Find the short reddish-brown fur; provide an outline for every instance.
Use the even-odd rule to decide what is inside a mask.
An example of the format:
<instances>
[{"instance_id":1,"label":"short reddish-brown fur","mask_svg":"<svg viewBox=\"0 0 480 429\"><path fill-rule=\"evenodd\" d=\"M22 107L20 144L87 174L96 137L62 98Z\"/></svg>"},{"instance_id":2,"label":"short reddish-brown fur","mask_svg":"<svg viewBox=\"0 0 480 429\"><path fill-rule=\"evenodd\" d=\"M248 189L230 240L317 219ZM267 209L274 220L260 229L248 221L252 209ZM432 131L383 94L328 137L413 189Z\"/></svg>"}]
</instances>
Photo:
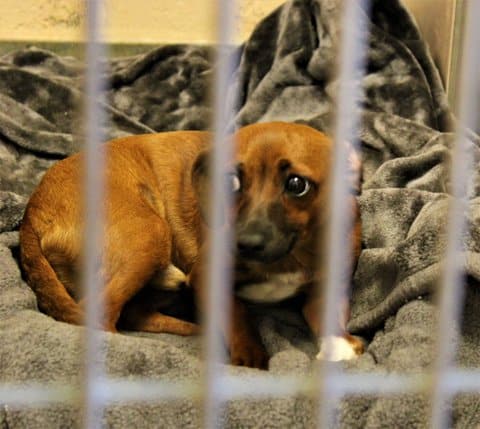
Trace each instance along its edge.
<instances>
[{"instance_id":1,"label":"short reddish-brown fur","mask_svg":"<svg viewBox=\"0 0 480 429\"><path fill-rule=\"evenodd\" d=\"M171 264L188 274L191 285L201 300L201 276L203 260L205 223L202 214L202 188L203 173L192 182L192 170L200 154L208 150L211 137L208 132L180 131L120 138L106 144L105 244L101 271L105 284L104 290L98 292L106 311L102 328L115 332L120 315L130 329L191 335L198 332L198 325L151 311L131 300L152 278L161 277L164 270ZM262 266L249 265L246 271L236 270L235 281L259 280L268 273L301 267L312 274L312 283L322 280L316 265L318 258L317 241L327 220L322 213L326 213L331 142L325 135L308 127L277 122L244 127L236 133L237 151L235 163L242 162L252 181L248 194L238 200L237 213L254 212L259 204L278 199L291 221L304 227L300 241L291 254L279 262ZM28 282L37 295L39 307L46 313L58 320L81 325L84 316L82 300L78 287L82 241L81 168L82 154L58 162L47 172L28 203L20 232L22 265ZM232 363L258 367L266 367L267 355L248 322L245 305L238 298L232 297L233 311L229 346ZM323 185L315 195L304 201L292 201L278 196L278 191L268 178L272 167L280 159L287 159L305 175L313 176ZM310 298L305 306L304 314L313 331L318 334L318 295L311 287L306 291ZM360 225L353 197L352 204L356 219L352 234L352 258L357 258L360 248Z\"/></svg>"},{"instance_id":2,"label":"short reddish-brown fur","mask_svg":"<svg viewBox=\"0 0 480 429\"><path fill-rule=\"evenodd\" d=\"M202 132L174 132L123 138L106 144L106 212L105 247L102 270L106 286L102 294L106 311L104 329L114 331L123 305L144 286L145 282L173 261L175 265L188 272L194 262L198 252L201 226L197 201L190 184L191 167L199 152L207 147L210 134ZM55 164L46 174L29 201L20 230L21 256L28 283L36 293L40 309L58 320L78 324L83 322L83 309L71 296L80 298L77 283L82 241L81 179L81 155L75 155ZM198 331L195 325L180 321L172 325L170 320L163 330L190 334Z\"/></svg>"}]
</instances>

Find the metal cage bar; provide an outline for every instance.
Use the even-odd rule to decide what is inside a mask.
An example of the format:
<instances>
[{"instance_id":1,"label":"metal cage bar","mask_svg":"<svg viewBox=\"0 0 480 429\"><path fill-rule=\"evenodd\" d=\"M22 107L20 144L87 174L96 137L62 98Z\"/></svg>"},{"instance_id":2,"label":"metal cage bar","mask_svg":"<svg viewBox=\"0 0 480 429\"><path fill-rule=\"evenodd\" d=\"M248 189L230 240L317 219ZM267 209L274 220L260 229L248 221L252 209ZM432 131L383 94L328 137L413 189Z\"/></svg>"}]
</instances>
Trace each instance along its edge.
<instances>
[{"instance_id":1,"label":"metal cage bar","mask_svg":"<svg viewBox=\"0 0 480 429\"><path fill-rule=\"evenodd\" d=\"M228 323L228 306L230 290L224 286L231 283L230 264L228 253L229 237L217 232L212 235L212 244L209 257L216 264L209 264L207 306L225 310L206 313L206 375L203 383L174 383L146 380L115 380L102 377L102 367L98 364L99 336L94 330L100 320L101 310L95 300L87 299L87 320L85 382L82 387L67 385L46 386L41 384L19 385L4 384L0 386L0 401L12 407L47 406L53 403L77 403L82 399L85 409L84 425L88 428L100 427L102 405L109 403L132 401L157 401L165 399L190 397L204 399L205 427L213 427L217 424L222 401L251 395L277 397L301 393L314 394L321 388L322 398L330 397L337 398L344 394L392 394L412 392L432 392L431 426L435 428L446 427L449 423L445 403L452 394L463 392L479 392L480 370L457 369L454 364L455 342L438 340L433 380L428 375L347 374L330 365L324 365L319 378L257 375L248 380L226 375L220 365L224 360L223 344L217 327ZM454 337L462 303L460 238L465 226L464 212L467 207L468 185L471 163L468 157L468 128L474 125L478 108L476 97L479 88L475 73L480 67L480 56L476 49L480 42L480 31L475 24L480 19L480 2L470 2L463 59L457 145L452 164L453 203L450 212L446 261L440 296L439 332L449 339ZM345 248L344 233L349 221L345 216L346 184L342 179L345 175L347 153L344 141L354 142L358 116L354 100L358 100L359 88L351 85L361 71L365 45L362 36L365 24L356 0L345 0L343 23L345 34L342 41L340 83L335 137L337 142L334 175L332 230L329 239L331 255L324 329L325 336L335 334L336 310L341 290L337 286L343 282L341 267ZM87 179L86 183L87 235L84 282L88 297L100 286L95 270L99 255L98 241L103 193L101 167L104 160L101 151L103 115L99 100L103 91L101 60L104 56L100 34L100 17L102 4L101 0L86 0L88 23L86 102L87 131L86 136ZM224 164L233 151L226 138L227 121L230 117L223 104L232 70L228 52L222 48L219 52L219 71L215 86L215 140L212 220L213 226L220 223L220 203L229 200L222 173ZM235 4L228 0L218 0L219 46L224 47L232 42ZM322 401L318 423L328 428L332 412L332 402ZM362 0L365 9L369 2Z\"/></svg>"},{"instance_id":2,"label":"metal cage bar","mask_svg":"<svg viewBox=\"0 0 480 429\"><path fill-rule=\"evenodd\" d=\"M85 228L84 235L85 239L83 257L83 286L86 298L85 363L85 376L82 396L84 411L84 427L91 429L101 427L102 404L97 394L99 390L98 382L103 373L100 345L100 334L97 330L101 324L103 311L102 304L98 297L98 292L102 286L102 279L98 269L102 257L104 212L103 208L104 194L104 155L101 145L104 139L102 128L104 121L104 113L100 100L104 93L104 85L102 69L102 63L105 57L105 51L102 44L102 26L101 17L103 4L102 0L86 0L86 16L87 20L86 33L87 38L86 51L85 113L84 117L86 122L85 143L85 175L84 180L85 190L84 198Z\"/></svg>"},{"instance_id":3,"label":"metal cage bar","mask_svg":"<svg viewBox=\"0 0 480 429\"><path fill-rule=\"evenodd\" d=\"M319 427L331 427L332 411L335 401L335 383L339 369L338 365L331 364L326 360L332 355L331 342L325 341L328 337L340 335L338 320L342 297L348 293L350 264L345 262L350 259L351 239L347 232L351 230L354 221L348 200L349 186L347 179L349 172L348 160L349 156L349 148L347 142L351 143L351 150L356 150L358 145L357 130L360 118L359 107L361 92L361 78L364 72L365 53L367 44L366 36L368 29L366 17L361 7L368 9L369 4L368 0L344 0L340 27L342 31L339 49L339 84L334 133L335 141L333 165L331 176L332 185L331 189L329 213L329 228L327 232L326 270L327 274L324 306L319 310L323 311L322 328L321 333L325 344L321 344L327 359L321 363L319 374Z\"/></svg>"},{"instance_id":4,"label":"metal cage bar","mask_svg":"<svg viewBox=\"0 0 480 429\"><path fill-rule=\"evenodd\" d=\"M445 255L445 262L439 295L439 306L440 310L435 351L434 374L432 386L432 405L431 428L445 428L450 426L450 419L447 406L451 393L446 387L446 378L449 370L454 364L458 332L460 328L461 309L463 304L464 292L463 276L464 272L464 263L462 253L462 241L466 228L466 214L469 208L468 201L470 181L473 170L473 161L468 149L469 145L469 129L475 129L479 104L478 97L480 86L478 79L478 71L480 67L480 54L478 50L480 43L480 29L477 24L480 17L480 2L474 1L468 3L462 64L458 105L458 118L456 142L453 152L451 166L451 188L452 198L448 214L447 243Z\"/></svg>"},{"instance_id":5,"label":"metal cage bar","mask_svg":"<svg viewBox=\"0 0 480 429\"><path fill-rule=\"evenodd\" d=\"M161 400L181 399L185 398L200 399L204 396L203 383L195 382L176 382L145 379L130 380L120 379L100 379L96 384L97 389L96 396L101 404L122 404L130 401L150 403L155 403ZM301 394L312 395L318 390L318 384L312 377L286 376L255 375L248 378L224 374L216 378L218 396L221 401L236 399L256 397L260 399L264 397L275 398ZM427 374L415 374L411 375L376 373L340 373L332 376L332 390L335 396L364 394L387 395L429 392L431 377ZM38 408L51 406L53 404L77 404L82 395L77 386L56 384L51 386L40 383L32 383L27 385L3 384L0 388L0 402L13 409L33 407ZM443 372L443 388L452 395L459 393L478 393L480 382L480 370L452 369Z\"/></svg>"},{"instance_id":6,"label":"metal cage bar","mask_svg":"<svg viewBox=\"0 0 480 429\"><path fill-rule=\"evenodd\" d=\"M214 136L211 168L213 172L211 185L213 198L211 202L210 213L210 223L212 227L209 239L208 270L205 281L206 305L207 309L203 312L205 325L205 371L204 426L208 428L216 427L219 420L220 406L220 384L218 380L223 371L221 364L225 362L224 341L219 327L224 327L224 333L229 334L229 316L231 308L230 299L232 292L232 264L230 248L232 238L228 228L222 228L225 216L225 207L230 207L232 196L225 180L225 167L230 160L233 153L232 140L227 134L228 130L228 121L232 113L226 105L229 81L234 69L234 65L228 51L228 47L233 45L235 24L235 0L217 0L217 70L214 87L214 117L213 122ZM207 311L213 307L216 311Z\"/></svg>"}]
</instances>

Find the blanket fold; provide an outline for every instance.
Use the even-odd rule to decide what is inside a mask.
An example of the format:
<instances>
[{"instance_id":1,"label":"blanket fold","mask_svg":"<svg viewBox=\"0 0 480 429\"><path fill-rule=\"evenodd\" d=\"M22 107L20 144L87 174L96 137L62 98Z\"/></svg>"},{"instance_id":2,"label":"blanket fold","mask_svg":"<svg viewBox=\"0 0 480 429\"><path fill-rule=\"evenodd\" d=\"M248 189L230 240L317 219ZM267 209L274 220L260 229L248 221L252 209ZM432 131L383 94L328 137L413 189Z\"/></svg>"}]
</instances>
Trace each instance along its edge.
<instances>
[{"instance_id":1,"label":"blanket fold","mask_svg":"<svg viewBox=\"0 0 480 429\"><path fill-rule=\"evenodd\" d=\"M346 371L418 374L431 366L437 313L431 299L441 274L450 183L448 169L454 137L450 132L455 121L448 107L440 76L412 18L398 0L374 0L368 16L368 44L366 73L359 82L364 90L359 138L362 144L363 180L359 201L363 226L363 250L353 279L351 331L365 337L369 343L365 354L344 364ZM0 343L0 382L79 383L82 328L57 322L38 311L34 294L22 279L18 263L18 227L29 195L51 164L81 149L81 108L84 67L81 61L36 48L27 48L0 57ZM339 82L333 70L339 31L337 19L339 0L290 0L260 22L250 37L234 54L239 56L230 91L239 91L233 126L272 120L297 121L330 133L334 95ZM132 134L188 129L208 129L211 117L208 88L216 67L210 46L165 45L144 54L107 60L109 85L104 95L108 118L104 133L109 138ZM108 376L172 381L198 380L202 373L201 339L141 333L100 334ZM270 357L269 377L284 374L310 374L319 345L313 340L296 305L270 308L259 307L251 309ZM480 217L479 140L473 133L469 150L476 170L469 196L468 231L465 235L466 302L456 361L463 367L477 367L480 363L480 317L476 310L480 304ZM338 407L336 426L343 428L422 427L428 426L428 399L418 394L388 396L358 395L343 398ZM294 397L230 400L225 405L222 419L225 427L311 427L314 423L314 404L300 395ZM148 403L111 404L102 416L105 427L197 427L201 415L198 405L189 400L159 401ZM16 428L73 427L79 424L79 409L65 404L40 408L14 409L5 403L0 409L0 427ZM471 427L480 422L480 403L478 394L456 395L452 413L454 427ZM227 366L228 373L250 381L256 370Z\"/></svg>"}]
</instances>

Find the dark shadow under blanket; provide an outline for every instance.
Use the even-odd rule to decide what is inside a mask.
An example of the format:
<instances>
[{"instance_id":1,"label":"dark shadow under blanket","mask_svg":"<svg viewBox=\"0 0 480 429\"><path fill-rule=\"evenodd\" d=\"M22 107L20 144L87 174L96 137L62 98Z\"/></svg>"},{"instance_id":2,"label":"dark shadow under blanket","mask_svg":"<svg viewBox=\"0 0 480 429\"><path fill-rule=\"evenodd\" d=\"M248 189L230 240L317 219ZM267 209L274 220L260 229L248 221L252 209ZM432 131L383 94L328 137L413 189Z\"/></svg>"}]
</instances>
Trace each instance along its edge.
<instances>
[{"instance_id":1,"label":"dark shadow under blanket","mask_svg":"<svg viewBox=\"0 0 480 429\"><path fill-rule=\"evenodd\" d=\"M430 353L434 339L436 311L429 298L440 273L449 182L447 163L454 138L449 132L452 121L437 70L411 18L396 0L377 0L372 9L367 73L362 82L365 91L363 119L360 131L363 154L363 186L359 199L363 224L363 249L356 272L350 330L370 339L366 354L344 366L350 370L383 373L416 373L426 369L432 360ZM18 252L18 227L28 197L48 166L79 149L79 111L83 65L78 60L31 48L0 57L0 382L78 382L81 365L80 339L82 328L57 322L38 311L35 296L22 280L16 256ZM336 83L331 71L338 28L332 17L338 2L332 0L298 0L289 2L262 21L240 51L239 62L233 79L241 97L236 125L275 120L304 122L327 132ZM109 61L111 79L106 108L110 114L107 137L179 129L206 129L210 116L207 87L213 67L208 48L193 46L164 46L143 55ZM110 376L175 381L198 379L202 367L199 338L183 338L171 335L121 334L101 334L106 356L106 368ZM270 354L270 375L309 373L317 348L308 335L298 310L277 309L257 314L261 335ZM360 396L346 398L339 407L339 428L426 427L428 403L424 397L414 394L388 397ZM480 318L475 310L480 304L479 290L475 286L480 279L480 216L479 181L477 176L471 193L470 232L465 241L465 257L468 280L464 322L459 344L458 363L466 368L480 365ZM226 427L302 428L312 426L312 405L301 396L275 399L230 401L224 417ZM105 410L105 425L114 428L139 427L196 428L200 412L190 400L110 406ZM74 427L78 422L78 410L65 405L17 410L5 404L0 410L0 426L6 428L49 428ZM470 427L480 422L478 395L460 395L456 398L452 416L455 427ZM246 368L228 368L240 377L249 377L257 371ZM479 150L477 140L470 149L478 165Z\"/></svg>"}]
</instances>

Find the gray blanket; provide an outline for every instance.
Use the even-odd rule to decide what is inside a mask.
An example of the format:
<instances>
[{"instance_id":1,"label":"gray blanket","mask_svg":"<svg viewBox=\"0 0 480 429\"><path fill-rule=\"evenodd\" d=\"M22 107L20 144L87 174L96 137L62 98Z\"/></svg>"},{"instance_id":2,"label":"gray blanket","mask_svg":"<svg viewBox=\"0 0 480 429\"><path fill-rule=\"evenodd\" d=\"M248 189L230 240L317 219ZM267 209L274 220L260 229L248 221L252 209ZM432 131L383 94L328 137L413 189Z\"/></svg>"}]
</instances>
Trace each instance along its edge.
<instances>
[{"instance_id":1,"label":"gray blanket","mask_svg":"<svg viewBox=\"0 0 480 429\"><path fill-rule=\"evenodd\" d=\"M454 137L450 132L452 119L437 70L410 16L396 0L374 0L371 18L367 72L362 81L365 90L360 135L363 159L363 183L359 200L363 225L363 249L355 275L349 330L368 339L366 354L344 365L347 370L386 373L419 373L432 363L431 349L434 339L436 310L430 299L440 274L449 183L448 162ZM81 363L80 339L83 328L57 322L38 311L35 296L22 279L18 263L18 228L27 199L45 170L57 160L81 149L79 112L83 66L80 61L31 47L0 57L0 382L78 382ZM336 81L331 71L338 24L332 17L338 4L335 0L292 0L260 22L248 41L238 50L239 58L231 89L239 91L240 99L235 121L237 125L273 120L304 122L328 132ZM110 120L105 130L108 137L166 130L207 128L211 114L207 89L214 67L209 48L194 46L164 46L143 55L109 60L110 83L106 106ZM202 369L199 338L134 333L114 334L101 334L108 376L172 381L198 379ZM293 306L254 309L264 343L271 356L269 374L309 374L318 345L311 338L297 307ZM338 409L338 428L426 427L428 403L425 397L413 394L388 396L362 395L344 398ZM480 362L480 319L475 310L480 304L478 285L480 278L480 182L477 176L470 196L469 233L465 239L466 301L457 359L462 367L477 367ZM311 427L313 423L312 403L300 396L266 399L233 400L228 403L223 417L226 427ZM165 403L160 400L146 404L136 403L108 406L103 417L106 428L136 427L197 428L200 411L189 399ZM20 409L4 404L0 410L1 428L56 428L77 426L79 420L78 409L67 405ZM457 395L452 411L455 427L472 427L480 422L480 398L476 395ZM228 371L241 377L253 376L257 370L231 367ZM472 138L471 151L477 165L480 154L477 139Z\"/></svg>"}]
</instances>

